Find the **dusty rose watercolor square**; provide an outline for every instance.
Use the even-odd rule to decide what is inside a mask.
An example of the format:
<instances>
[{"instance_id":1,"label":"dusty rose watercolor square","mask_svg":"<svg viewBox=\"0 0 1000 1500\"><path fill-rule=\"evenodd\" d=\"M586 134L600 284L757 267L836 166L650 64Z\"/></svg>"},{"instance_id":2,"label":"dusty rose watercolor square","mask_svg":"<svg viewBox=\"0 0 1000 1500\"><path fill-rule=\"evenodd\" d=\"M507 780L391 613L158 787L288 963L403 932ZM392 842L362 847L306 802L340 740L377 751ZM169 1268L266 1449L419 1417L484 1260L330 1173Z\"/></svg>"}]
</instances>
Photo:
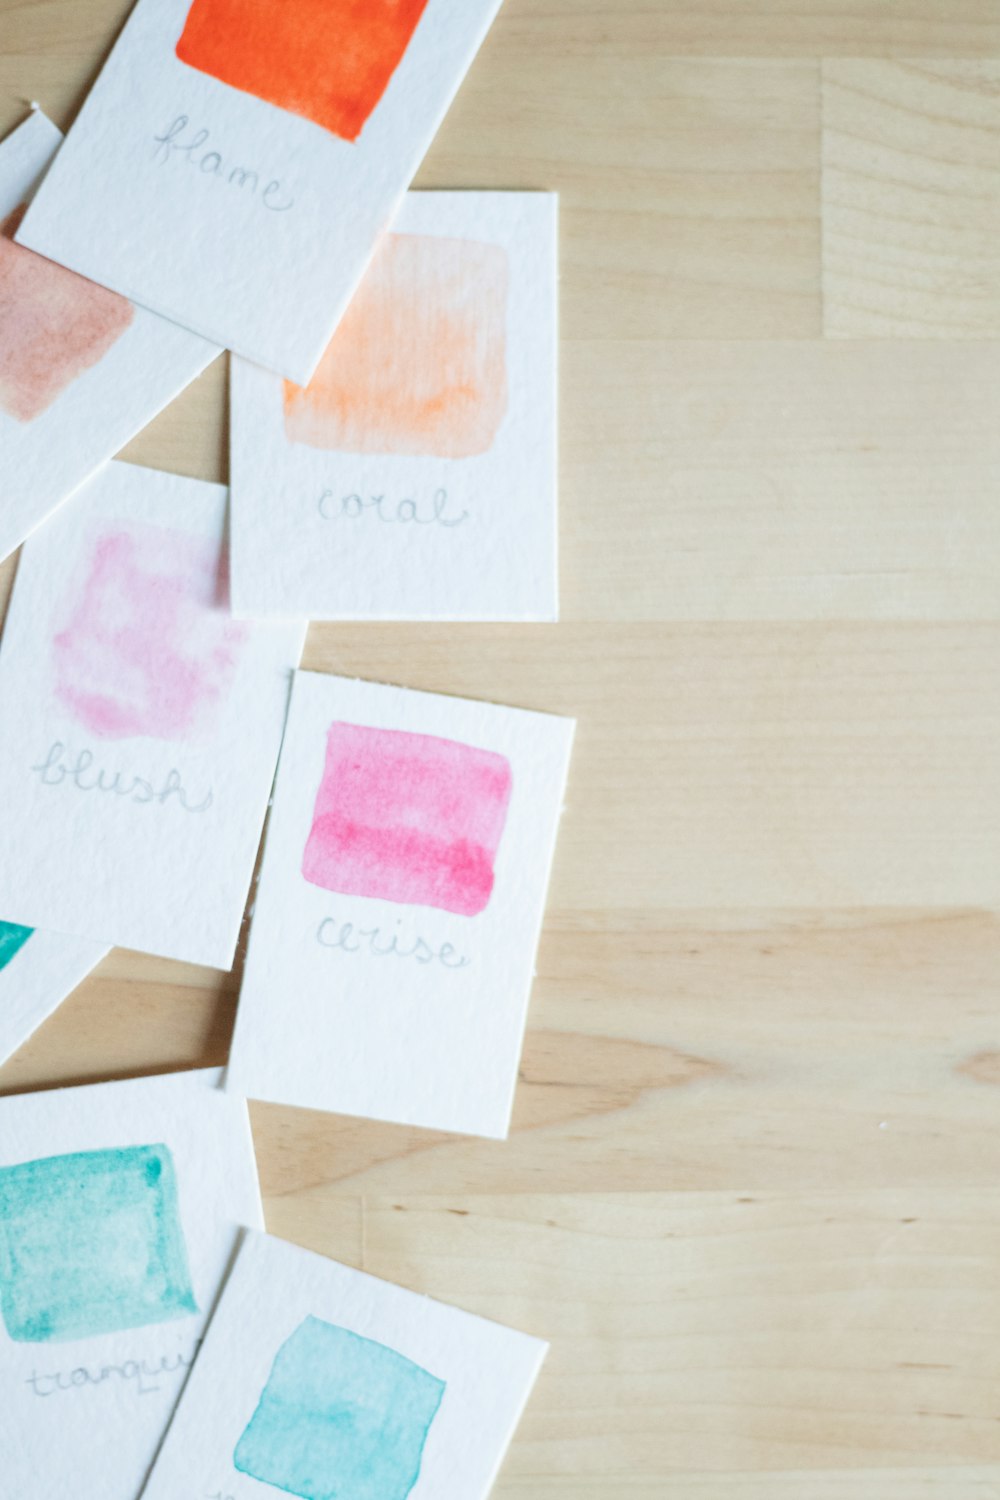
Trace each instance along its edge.
<instances>
[{"instance_id":1,"label":"dusty rose watercolor square","mask_svg":"<svg viewBox=\"0 0 1000 1500\"><path fill-rule=\"evenodd\" d=\"M249 627L232 621L227 608L227 583L217 542L168 528L123 523L104 527L94 536L70 590L68 608L60 618L53 642L56 697L62 707L80 726L100 737L113 739L137 736L179 741L208 732L230 688Z\"/></svg>"},{"instance_id":2,"label":"dusty rose watercolor square","mask_svg":"<svg viewBox=\"0 0 1000 1500\"><path fill-rule=\"evenodd\" d=\"M336 722L328 729L325 762L302 864L305 880L332 891L442 909L462 916L475 916L487 906L493 889L495 861L507 815L512 786L511 763L501 754L435 736Z\"/></svg>"},{"instance_id":3,"label":"dusty rose watercolor square","mask_svg":"<svg viewBox=\"0 0 1000 1500\"><path fill-rule=\"evenodd\" d=\"M14 242L13 237L25 211L23 206L0 223L0 408L25 424L42 414L71 383L102 359L134 320L134 308L129 301Z\"/></svg>"}]
</instances>

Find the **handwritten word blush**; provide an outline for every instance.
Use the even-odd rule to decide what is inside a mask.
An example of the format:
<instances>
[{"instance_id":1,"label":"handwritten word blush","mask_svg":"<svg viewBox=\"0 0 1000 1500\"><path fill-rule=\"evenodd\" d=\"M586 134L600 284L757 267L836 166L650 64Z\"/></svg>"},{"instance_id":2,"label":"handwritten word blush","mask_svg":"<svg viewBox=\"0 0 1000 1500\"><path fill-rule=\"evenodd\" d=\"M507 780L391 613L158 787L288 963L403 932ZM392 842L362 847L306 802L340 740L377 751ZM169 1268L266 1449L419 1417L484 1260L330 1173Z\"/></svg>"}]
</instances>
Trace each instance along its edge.
<instances>
[{"instance_id":1,"label":"handwritten word blush","mask_svg":"<svg viewBox=\"0 0 1000 1500\"><path fill-rule=\"evenodd\" d=\"M479 455L491 449L507 408L506 319L509 274L507 252L500 246L468 240L389 233L383 241L307 388L284 383L285 436L291 441L326 450L457 459Z\"/></svg>"},{"instance_id":2,"label":"handwritten word blush","mask_svg":"<svg viewBox=\"0 0 1000 1500\"><path fill-rule=\"evenodd\" d=\"M134 308L127 300L15 243L13 237L26 210L23 205L0 224L0 407L20 422L30 422L43 413L72 382L101 360L134 320Z\"/></svg>"},{"instance_id":3,"label":"handwritten word blush","mask_svg":"<svg viewBox=\"0 0 1000 1500\"><path fill-rule=\"evenodd\" d=\"M56 696L65 710L91 733L106 738L141 736L181 741L204 731L231 686L248 627L232 622L223 605L218 544L165 528L122 525L102 532L96 539L53 642Z\"/></svg>"},{"instance_id":4,"label":"handwritten word blush","mask_svg":"<svg viewBox=\"0 0 1000 1500\"><path fill-rule=\"evenodd\" d=\"M325 765L301 869L306 881L331 891L441 909L463 916L475 916L487 907L494 885L494 863L505 823L512 787L511 765L503 755L438 737L337 722L328 730Z\"/></svg>"},{"instance_id":5,"label":"handwritten word blush","mask_svg":"<svg viewBox=\"0 0 1000 1500\"><path fill-rule=\"evenodd\" d=\"M297 0L276 5L272 0L193 0L175 53L184 63L246 93L311 120L345 140L355 142L382 97L404 55L428 0Z\"/></svg>"}]
</instances>

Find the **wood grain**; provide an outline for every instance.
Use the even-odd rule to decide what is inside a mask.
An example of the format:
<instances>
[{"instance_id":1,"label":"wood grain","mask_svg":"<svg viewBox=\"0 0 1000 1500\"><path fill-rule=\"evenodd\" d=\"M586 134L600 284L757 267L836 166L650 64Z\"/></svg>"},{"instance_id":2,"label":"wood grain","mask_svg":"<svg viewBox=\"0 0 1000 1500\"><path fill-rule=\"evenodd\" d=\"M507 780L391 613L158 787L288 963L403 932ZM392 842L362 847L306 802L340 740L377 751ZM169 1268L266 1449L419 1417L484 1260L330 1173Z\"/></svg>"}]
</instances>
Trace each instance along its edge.
<instances>
[{"instance_id":1,"label":"wood grain","mask_svg":"<svg viewBox=\"0 0 1000 1500\"><path fill-rule=\"evenodd\" d=\"M581 728L542 945L511 1141L491 1143L261 1105L251 1108L269 1227L299 1243L552 1339L553 1351L495 1492L503 1500L996 1500L1000 1495L997 1322L1000 1305L1000 852L1000 470L994 208L1000 18L988 0L827 0L821 7L782 0L508 0L421 173L422 185L554 187L563 203L563 624L545 628L313 627L307 666L579 715ZM222 975L117 950L0 1073L2 1092L225 1061L240 975ZM33 97L67 126L128 8L128 0L0 0L0 128L13 125ZM126 450L130 460L213 480L226 478L225 361L220 361ZM15 570L0 567L0 611Z\"/></svg>"},{"instance_id":2,"label":"wood grain","mask_svg":"<svg viewBox=\"0 0 1000 1500\"><path fill-rule=\"evenodd\" d=\"M896 62L828 59L823 68L823 276L826 334L844 337L993 337L1000 331L1000 166L995 153L1000 123L1000 61Z\"/></svg>"}]
</instances>

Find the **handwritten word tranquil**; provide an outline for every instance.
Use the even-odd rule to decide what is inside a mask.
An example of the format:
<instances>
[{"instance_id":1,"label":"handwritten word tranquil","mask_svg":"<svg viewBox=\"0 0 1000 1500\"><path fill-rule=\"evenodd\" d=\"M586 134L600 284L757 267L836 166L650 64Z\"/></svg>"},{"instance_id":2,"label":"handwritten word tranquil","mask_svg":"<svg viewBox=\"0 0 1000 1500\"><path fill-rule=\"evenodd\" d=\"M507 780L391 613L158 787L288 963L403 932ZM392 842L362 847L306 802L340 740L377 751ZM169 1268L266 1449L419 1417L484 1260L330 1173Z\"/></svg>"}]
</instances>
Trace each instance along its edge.
<instances>
[{"instance_id":1,"label":"handwritten word tranquil","mask_svg":"<svg viewBox=\"0 0 1000 1500\"><path fill-rule=\"evenodd\" d=\"M60 1371L40 1374L34 1370L25 1383L31 1386L35 1395L44 1398L77 1389L104 1384L109 1381L134 1383L136 1392L140 1395L157 1393L162 1387L155 1383L162 1376L190 1369L193 1364L200 1340L189 1355L164 1356L157 1362L129 1360L119 1364L91 1368L78 1367L70 1371Z\"/></svg>"},{"instance_id":2,"label":"handwritten word tranquil","mask_svg":"<svg viewBox=\"0 0 1000 1500\"><path fill-rule=\"evenodd\" d=\"M265 208L275 212L287 212L293 208L295 200L288 195L279 179L272 179L260 190L260 174L254 169L228 162L219 151L204 149L209 145L210 131L204 127L192 131L187 139L182 139L189 128L189 118L185 115L178 115L162 135L155 136L156 147L153 160L163 165L179 156L200 173L255 196Z\"/></svg>"},{"instance_id":3,"label":"handwritten word tranquil","mask_svg":"<svg viewBox=\"0 0 1000 1500\"><path fill-rule=\"evenodd\" d=\"M437 525L448 529L460 526L470 519L470 511L464 510L458 515L447 515L449 500L447 491L442 488L437 490L432 500L424 505L412 498L404 498L397 501L390 500L384 495L376 495L366 498L354 493L337 498L334 491L325 489L318 500L318 510L323 519L329 521L344 520L359 521L372 516L386 524L414 524L420 526Z\"/></svg>"},{"instance_id":4,"label":"handwritten word tranquil","mask_svg":"<svg viewBox=\"0 0 1000 1500\"><path fill-rule=\"evenodd\" d=\"M385 935L381 928L360 928L349 922L338 923L334 918L325 918L317 932L317 940L321 946L342 951L349 954L363 953L377 958L394 957L401 959L412 959L423 965L438 962L448 969L458 969L470 965L471 959L458 953L452 944L446 942L436 949L419 936L411 945L400 946L400 934Z\"/></svg>"},{"instance_id":5,"label":"handwritten word tranquil","mask_svg":"<svg viewBox=\"0 0 1000 1500\"><path fill-rule=\"evenodd\" d=\"M113 775L102 768L93 771L95 756L89 749L82 749L70 764L70 753L62 742L56 741L51 746L44 760L30 768L33 774L37 774L44 785L57 786L66 782L82 792L97 791L129 799L132 803L167 805L174 797L185 812L197 814L206 812L213 802L213 794L210 788L202 800L196 803L189 800L178 770L171 769L159 787L142 778L117 771Z\"/></svg>"}]
</instances>

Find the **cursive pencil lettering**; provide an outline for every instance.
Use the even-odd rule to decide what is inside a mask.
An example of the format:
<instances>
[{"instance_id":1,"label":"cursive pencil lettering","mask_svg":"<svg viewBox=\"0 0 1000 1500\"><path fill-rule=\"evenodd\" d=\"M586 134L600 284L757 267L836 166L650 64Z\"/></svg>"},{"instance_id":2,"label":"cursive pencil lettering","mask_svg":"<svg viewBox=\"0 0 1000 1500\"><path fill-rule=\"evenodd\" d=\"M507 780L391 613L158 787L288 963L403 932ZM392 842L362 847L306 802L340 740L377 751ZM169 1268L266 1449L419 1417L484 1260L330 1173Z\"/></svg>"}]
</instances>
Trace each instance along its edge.
<instances>
[{"instance_id":1,"label":"cursive pencil lettering","mask_svg":"<svg viewBox=\"0 0 1000 1500\"><path fill-rule=\"evenodd\" d=\"M161 166L174 161L181 161L193 167L201 175L212 178L227 186L249 193L269 211L283 213L294 209L295 201L284 188L280 179L272 178L261 189L261 177L256 169L229 160L218 149L206 149L210 141L210 131L206 128L190 129L189 116L182 114L176 117L162 134L154 136L155 149L152 160Z\"/></svg>"},{"instance_id":2,"label":"cursive pencil lettering","mask_svg":"<svg viewBox=\"0 0 1000 1500\"><path fill-rule=\"evenodd\" d=\"M321 922L317 932L317 941L323 948L336 949L348 954L363 954L377 958L411 959L424 966L438 961L444 968L457 969L468 967L472 959L459 953L449 941L435 947L420 937L404 939L400 933L387 932L379 927L360 927L349 921L341 922L329 916ZM401 921L397 921L396 926L402 926Z\"/></svg>"},{"instance_id":3,"label":"cursive pencil lettering","mask_svg":"<svg viewBox=\"0 0 1000 1500\"><path fill-rule=\"evenodd\" d=\"M409 496L395 501L384 495L375 495L365 498L355 492L338 497L332 489L324 490L318 500L319 515L326 521L360 521L368 517L377 517L378 521L387 524L412 524L425 527L435 525L450 529L460 526L470 519L470 512L463 509L459 515L448 514L449 498L447 489L439 488L430 501L423 503Z\"/></svg>"},{"instance_id":4,"label":"cursive pencil lettering","mask_svg":"<svg viewBox=\"0 0 1000 1500\"><path fill-rule=\"evenodd\" d=\"M155 1361L129 1359L120 1364L110 1364L97 1367L77 1367L71 1370L40 1373L34 1370L26 1381L36 1396L44 1399L76 1389L102 1385L108 1382L131 1384L139 1396L160 1392L160 1377L191 1368L201 1341L199 1340L189 1354L166 1355Z\"/></svg>"},{"instance_id":5,"label":"cursive pencil lettering","mask_svg":"<svg viewBox=\"0 0 1000 1500\"><path fill-rule=\"evenodd\" d=\"M126 772L118 771L111 772L102 767L95 767L95 755L87 748L80 750L74 758L62 742L56 741L50 747L45 757L30 768L43 785L54 787L66 784L81 792L95 791L127 799L133 803L167 805L173 801L186 812L196 814L205 813L214 802L211 787L199 802L190 798L178 770L174 768L158 783Z\"/></svg>"}]
</instances>

